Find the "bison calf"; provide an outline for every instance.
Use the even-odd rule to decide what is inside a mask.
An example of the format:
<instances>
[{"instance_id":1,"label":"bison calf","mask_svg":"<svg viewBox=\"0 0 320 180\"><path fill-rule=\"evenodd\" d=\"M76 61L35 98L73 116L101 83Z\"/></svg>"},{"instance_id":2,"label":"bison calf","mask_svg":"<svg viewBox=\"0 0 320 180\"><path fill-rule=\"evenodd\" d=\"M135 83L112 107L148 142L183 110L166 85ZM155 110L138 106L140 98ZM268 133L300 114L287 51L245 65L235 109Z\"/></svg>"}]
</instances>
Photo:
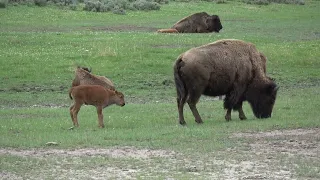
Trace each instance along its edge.
<instances>
[{"instance_id":1,"label":"bison calf","mask_svg":"<svg viewBox=\"0 0 320 180\"><path fill-rule=\"evenodd\" d=\"M79 126L78 122L77 115L80 109L83 104L95 106L97 109L99 125L99 127L104 128L102 109L110 105L115 104L120 105L118 106L123 106L125 105L124 96L121 92L116 91L107 89L102 86L98 85L80 85L78 86L72 87L69 92L69 95L70 99L74 99L74 103L70 108L70 113L72 121L73 121L73 125L78 127Z\"/></svg>"}]
</instances>

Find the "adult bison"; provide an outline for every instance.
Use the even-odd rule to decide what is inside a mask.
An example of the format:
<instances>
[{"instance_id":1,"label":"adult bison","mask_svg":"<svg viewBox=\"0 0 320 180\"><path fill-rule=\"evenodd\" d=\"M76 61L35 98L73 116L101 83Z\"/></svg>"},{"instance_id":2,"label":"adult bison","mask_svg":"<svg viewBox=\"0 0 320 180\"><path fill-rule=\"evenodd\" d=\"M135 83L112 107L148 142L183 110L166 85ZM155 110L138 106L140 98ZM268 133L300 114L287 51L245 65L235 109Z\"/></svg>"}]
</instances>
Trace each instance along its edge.
<instances>
[{"instance_id":1,"label":"adult bison","mask_svg":"<svg viewBox=\"0 0 320 180\"><path fill-rule=\"evenodd\" d=\"M271 117L273 106L275 102L278 88L274 81L266 75L265 71L266 67L266 57L256 49L255 45L239 40L221 40L213 43L190 49L179 56L174 65L174 77L177 93L177 100L179 115L179 124L186 124L183 114L183 109L185 102L187 102L198 124L203 122L196 107L196 104L202 94L209 96L216 96L225 95L224 104L224 108L228 110L224 118L228 121L231 120L231 110L238 110L240 120L247 119L242 109L242 105L243 101L248 101L253 111L254 115L258 118L266 118Z\"/></svg>"},{"instance_id":2,"label":"adult bison","mask_svg":"<svg viewBox=\"0 0 320 180\"><path fill-rule=\"evenodd\" d=\"M222 28L222 27L219 16L217 15L210 15L205 12L199 12L201 13L196 13L182 19L176 23L175 23L171 29L162 29L158 30L158 32L165 33L175 33L173 32L180 33L202 33L219 32Z\"/></svg>"}]
</instances>

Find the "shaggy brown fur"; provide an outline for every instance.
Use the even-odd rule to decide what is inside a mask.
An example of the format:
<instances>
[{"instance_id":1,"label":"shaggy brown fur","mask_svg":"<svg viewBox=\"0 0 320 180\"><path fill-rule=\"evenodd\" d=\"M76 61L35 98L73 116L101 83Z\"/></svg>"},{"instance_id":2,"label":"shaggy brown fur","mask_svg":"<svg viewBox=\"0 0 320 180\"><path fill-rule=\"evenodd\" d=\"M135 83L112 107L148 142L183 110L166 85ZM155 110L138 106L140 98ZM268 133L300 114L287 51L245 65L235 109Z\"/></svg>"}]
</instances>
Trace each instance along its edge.
<instances>
[{"instance_id":1,"label":"shaggy brown fur","mask_svg":"<svg viewBox=\"0 0 320 180\"><path fill-rule=\"evenodd\" d=\"M174 29L178 31L176 32L183 33L203 33L218 32L223 28L221 24L219 16L215 15L210 15L205 12L199 12L201 13L196 13L182 19L176 23L175 23L171 29L162 29L158 30L158 32L163 32L165 33L174 31L172 29Z\"/></svg>"},{"instance_id":2,"label":"shaggy brown fur","mask_svg":"<svg viewBox=\"0 0 320 180\"><path fill-rule=\"evenodd\" d=\"M275 101L278 88L272 79L266 76L265 70L266 68L266 59L264 55L257 50L253 44L238 40L222 40L209 44L191 49L180 55L176 61L174 68L174 75L177 92L177 100L179 115L179 120L180 124L185 124L183 113L183 105L187 102L195 118L196 122L201 123L203 122L197 110L196 105L201 95L215 96L226 95L224 102L224 106L227 112L225 117L227 121L231 120L231 110L239 110L239 119L246 119L245 115L242 109L242 105L243 101L247 100L251 106L255 116L259 118L264 118L271 117L273 106Z\"/></svg>"},{"instance_id":3,"label":"shaggy brown fur","mask_svg":"<svg viewBox=\"0 0 320 180\"><path fill-rule=\"evenodd\" d=\"M83 104L96 106L97 110L99 123L99 127L104 128L102 109L110 105L115 104L119 105L120 106L125 106L124 95L120 92L107 89L99 85L79 85L81 86L76 86L71 88L69 92L69 95L70 99L74 99L74 103L70 108L70 115L73 122L73 125L78 127L79 126L78 122L77 115L80 109Z\"/></svg>"},{"instance_id":4,"label":"shaggy brown fur","mask_svg":"<svg viewBox=\"0 0 320 180\"><path fill-rule=\"evenodd\" d=\"M84 68L78 67L77 68L75 71L75 77L73 81L72 82L72 87L80 85L100 85L108 89L115 90L114 84L107 78L103 76L100 76L89 73L92 71L90 70L89 72L88 68Z\"/></svg>"}]
</instances>

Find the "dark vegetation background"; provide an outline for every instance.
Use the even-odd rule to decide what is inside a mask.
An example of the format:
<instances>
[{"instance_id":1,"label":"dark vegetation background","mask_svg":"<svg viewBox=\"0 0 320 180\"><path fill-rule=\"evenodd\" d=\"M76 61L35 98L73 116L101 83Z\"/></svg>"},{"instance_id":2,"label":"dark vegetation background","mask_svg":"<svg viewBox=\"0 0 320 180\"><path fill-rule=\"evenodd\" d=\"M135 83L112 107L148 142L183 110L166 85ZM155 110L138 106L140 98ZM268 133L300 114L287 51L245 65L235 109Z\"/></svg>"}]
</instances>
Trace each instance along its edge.
<instances>
[{"instance_id":1,"label":"dark vegetation background","mask_svg":"<svg viewBox=\"0 0 320 180\"><path fill-rule=\"evenodd\" d=\"M9 5L20 5L35 6L33 5L40 6L44 6L53 5L57 6L61 8L67 8L73 10L81 9L85 11L100 12L106 12L110 11L116 14L126 14L126 10L130 10L134 11L139 10L146 11L155 10L159 10L162 4L169 4L170 0L0 0L0 8L5 8ZM304 0L243 0L241 1L250 4L267 5L271 3L294 4L304 5L305 4ZM228 0L171 0L171 1L182 2L200 2L202 1L215 3L219 4L224 3L228 3ZM83 4L80 7L79 4Z\"/></svg>"}]
</instances>

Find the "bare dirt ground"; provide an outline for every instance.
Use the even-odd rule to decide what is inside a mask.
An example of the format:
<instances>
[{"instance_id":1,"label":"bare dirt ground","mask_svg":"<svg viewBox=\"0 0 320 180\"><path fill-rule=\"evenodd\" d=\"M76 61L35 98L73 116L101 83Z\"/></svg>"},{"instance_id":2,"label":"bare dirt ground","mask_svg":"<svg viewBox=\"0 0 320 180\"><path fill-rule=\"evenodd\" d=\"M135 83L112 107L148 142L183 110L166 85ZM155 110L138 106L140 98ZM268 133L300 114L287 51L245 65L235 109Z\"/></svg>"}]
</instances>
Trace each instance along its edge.
<instances>
[{"instance_id":1,"label":"bare dirt ground","mask_svg":"<svg viewBox=\"0 0 320 180\"><path fill-rule=\"evenodd\" d=\"M19 157L15 167L22 168L30 167L28 171L18 171L8 170L15 166L1 159L0 179L115 179L148 179L152 178L169 179L282 179L320 179L320 128L314 128L312 129L276 130L275 131L254 133L238 133L231 135L231 139L239 139L239 146L222 151L199 154L183 154L178 152L165 150L139 149L135 147L116 147L107 149L87 148L66 150L64 149L28 149L28 150L8 148L0 148L0 156L5 157L10 156Z\"/></svg>"}]
</instances>

